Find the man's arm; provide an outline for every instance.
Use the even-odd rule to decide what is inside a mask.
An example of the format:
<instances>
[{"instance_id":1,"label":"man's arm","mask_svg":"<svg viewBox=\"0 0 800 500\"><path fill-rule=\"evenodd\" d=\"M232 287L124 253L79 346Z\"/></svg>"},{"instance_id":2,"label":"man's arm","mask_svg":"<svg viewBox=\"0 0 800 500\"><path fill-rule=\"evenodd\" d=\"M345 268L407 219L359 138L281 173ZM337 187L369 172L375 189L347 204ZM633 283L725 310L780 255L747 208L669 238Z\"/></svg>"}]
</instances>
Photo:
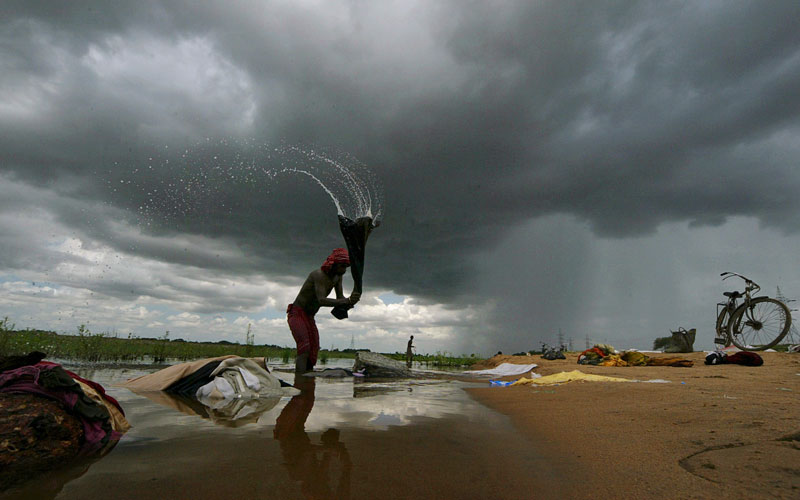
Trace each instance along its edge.
<instances>
[{"instance_id":1,"label":"man's arm","mask_svg":"<svg viewBox=\"0 0 800 500\"><path fill-rule=\"evenodd\" d=\"M317 300L320 306L331 307L342 306L346 307L352 305L351 299L343 297L341 281L340 279L335 285L336 295L337 299L332 299L327 297L325 285L320 278L315 277L314 283Z\"/></svg>"},{"instance_id":2,"label":"man's arm","mask_svg":"<svg viewBox=\"0 0 800 500\"><path fill-rule=\"evenodd\" d=\"M352 306L356 304L360 299L361 294L359 291L353 290L348 300L348 305ZM335 287L337 298L343 298L342 280L340 279Z\"/></svg>"}]
</instances>

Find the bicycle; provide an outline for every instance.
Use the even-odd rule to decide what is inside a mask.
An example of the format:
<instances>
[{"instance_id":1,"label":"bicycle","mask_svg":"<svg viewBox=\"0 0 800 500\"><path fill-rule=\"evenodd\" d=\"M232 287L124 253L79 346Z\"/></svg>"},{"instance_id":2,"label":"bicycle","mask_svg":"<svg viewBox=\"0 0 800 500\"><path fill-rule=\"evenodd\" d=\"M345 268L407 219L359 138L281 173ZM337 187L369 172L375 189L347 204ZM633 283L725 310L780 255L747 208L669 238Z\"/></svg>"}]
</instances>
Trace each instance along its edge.
<instances>
[{"instance_id":1,"label":"bicycle","mask_svg":"<svg viewBox=\"0 0 800 500\"><path fill-rule=\"evenodd\" d=\"M750 351L766 350L776 345L785 337L791 326L791 314L789 308L781 301L765 296L752 297L761 289L759 285L742 275L731 272L721 273L723 281L731 277L737 277L745 281L745 288L744 292L735 291L722 293L728 300L717 304L717 315L715 344L722 344L726 346L734 345L740 349ZM737 303L738 299L744 299L742 303Z\"/></svg>"}]
</instances>

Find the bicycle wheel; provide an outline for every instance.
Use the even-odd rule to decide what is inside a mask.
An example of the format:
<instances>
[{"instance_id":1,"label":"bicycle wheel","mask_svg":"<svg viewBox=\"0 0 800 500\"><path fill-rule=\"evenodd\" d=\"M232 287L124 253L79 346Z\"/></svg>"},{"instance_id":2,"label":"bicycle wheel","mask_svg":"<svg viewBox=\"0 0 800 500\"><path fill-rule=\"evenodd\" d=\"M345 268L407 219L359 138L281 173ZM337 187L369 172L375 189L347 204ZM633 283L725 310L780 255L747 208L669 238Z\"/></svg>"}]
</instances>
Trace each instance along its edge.
<instances>
[{"instance_id":1,"label":"bicycle wheel","mask_svg":"<svg viewBox=\"0 0 800 500\"><path fill-rule=\"evenodd\" d=\"M741 349L750 351L763 350L773 347L784 337L790 328L791 320L791 315L788 307L778 300L766 297L758 297L750 301L749 305L743 304L734 311L728 324L728 333L735 346Z\"/></svg>"},{"instance_id":2,"label":"bicycle wheel","mask_svg":"<svg viewBox=\"0 0 800 500\"><path fill-rule=\"evenodd\" d=\"M729 316L727 306L721 309L716 322L716 329L715 329L718 339L724 339L725 341L724 346L727 347L731 345L731 341L727 331L727 323Z\"/></svg>"}]
</instances>

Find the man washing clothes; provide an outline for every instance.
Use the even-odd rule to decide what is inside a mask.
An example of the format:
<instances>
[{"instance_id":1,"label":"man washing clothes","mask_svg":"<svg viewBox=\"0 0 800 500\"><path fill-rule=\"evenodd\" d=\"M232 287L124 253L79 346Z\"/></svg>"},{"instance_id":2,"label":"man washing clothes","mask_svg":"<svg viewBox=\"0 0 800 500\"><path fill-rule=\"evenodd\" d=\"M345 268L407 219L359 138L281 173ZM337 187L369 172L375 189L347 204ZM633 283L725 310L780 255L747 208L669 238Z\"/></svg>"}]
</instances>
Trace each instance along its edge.
<instances>
[{"instance_id":1,"label":"man washing clothes","mask_svg":"<svg viewBox=\"0 0 800 500\"><path fill-rule=\"evenodd\" d=\"M319 336L314 317L321 307L333 307L342 306L348 308L356 304L360 298L360 292L354 290L348 299L343 296L342 283L342 277L350 264L349 256L347 250L343 248L336 248L327 258L320 268L311 272L301 288L293 303L287 307L287 319L293 337L297 343L296 373L311 371L316 363L320 346ZM327 298L333 288L336 298Z\"/></svg>"}]
</instances>

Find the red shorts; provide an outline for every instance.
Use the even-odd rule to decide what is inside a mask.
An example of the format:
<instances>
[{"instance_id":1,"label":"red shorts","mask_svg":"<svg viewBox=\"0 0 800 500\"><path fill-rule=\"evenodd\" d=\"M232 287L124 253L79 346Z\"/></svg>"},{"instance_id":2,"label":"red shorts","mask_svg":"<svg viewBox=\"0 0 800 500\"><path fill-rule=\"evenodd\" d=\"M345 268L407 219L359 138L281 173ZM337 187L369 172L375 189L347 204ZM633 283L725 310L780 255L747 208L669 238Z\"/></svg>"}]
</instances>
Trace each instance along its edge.
<instances>
[{"instance_id":1,"label":"red shorts","mask_svg":"<svg viewBox=\"0 0 800 500\"><path fill-rule=\"evenodd\" d=\"M313 316L310 316L300 307L290 304L287 308L287 320L293 337L297 345L297 354L309 353L308 361L312 365L316 363L319 350L319 333Z\"/></svg>"}]
</instances>

